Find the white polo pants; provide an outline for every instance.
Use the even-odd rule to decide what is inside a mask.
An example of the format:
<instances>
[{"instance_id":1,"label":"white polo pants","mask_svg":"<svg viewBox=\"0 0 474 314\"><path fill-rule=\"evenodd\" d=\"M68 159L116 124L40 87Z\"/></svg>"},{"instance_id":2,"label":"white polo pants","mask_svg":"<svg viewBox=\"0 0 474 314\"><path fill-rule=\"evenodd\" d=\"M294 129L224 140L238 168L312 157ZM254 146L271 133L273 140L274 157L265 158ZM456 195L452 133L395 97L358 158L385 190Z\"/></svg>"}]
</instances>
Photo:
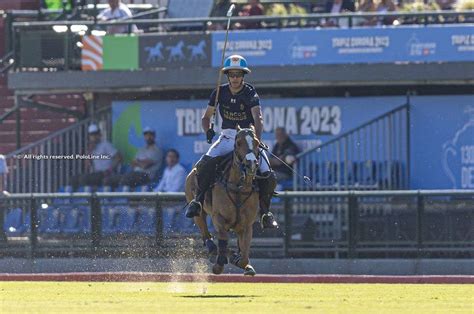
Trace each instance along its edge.
<instances>
[{"instance_id":1,"label":"white polo pants","mask_svg":"<svg viewBox=\"0 0 474 314\"><path fill-rule=\"evenodd\" d=\"M212 157L222 156L232 152L234 148L235 138L237 131L233 129L223 129L218 139L209 149L206 155ZM265 151L260 149L259 169L262 174L266 172L270 171L269 161L266 155Z\"/></svg>"}]
</instances>

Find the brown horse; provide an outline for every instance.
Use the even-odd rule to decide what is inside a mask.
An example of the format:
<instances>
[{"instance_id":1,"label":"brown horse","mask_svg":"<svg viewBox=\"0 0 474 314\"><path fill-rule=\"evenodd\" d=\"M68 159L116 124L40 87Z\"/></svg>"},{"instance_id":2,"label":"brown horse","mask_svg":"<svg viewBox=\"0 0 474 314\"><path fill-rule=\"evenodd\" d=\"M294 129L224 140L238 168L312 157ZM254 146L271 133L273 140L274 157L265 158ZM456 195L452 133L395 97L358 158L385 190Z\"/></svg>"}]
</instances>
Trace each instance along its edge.
<instances>
[{"instance_id":1,"label":"brown horse","mask_svg":"<svg viewBox=\"0 0 474 314\"><path fill-rule=\"evenodd\" d=\"M239 252L231 254L231 263L244 270L244 275L255 275L255 271L249 263L249 254L254 222L257 216L259 204L259 195L256 187L255 180L258 167L258 152L259 142L255 135L254 127L242 129L238 126L235 141L234 150L230 161L213 187L211 192L207 194L203 206L203 210L200 216L193 218L200 229L203 239L208 247L210 255L217 254L217 258L211 259L214 274L221 274L224 269L224 265L228 263L228 233L231 229L238 235L237 243ZM197 184L196 169L193 169L186 179L186 197L188 202L194 198ZM206 219L207 213L211 216L213 224L217 232L218 247L213 243L207 226Z\"/></svg>"}]
</instances>

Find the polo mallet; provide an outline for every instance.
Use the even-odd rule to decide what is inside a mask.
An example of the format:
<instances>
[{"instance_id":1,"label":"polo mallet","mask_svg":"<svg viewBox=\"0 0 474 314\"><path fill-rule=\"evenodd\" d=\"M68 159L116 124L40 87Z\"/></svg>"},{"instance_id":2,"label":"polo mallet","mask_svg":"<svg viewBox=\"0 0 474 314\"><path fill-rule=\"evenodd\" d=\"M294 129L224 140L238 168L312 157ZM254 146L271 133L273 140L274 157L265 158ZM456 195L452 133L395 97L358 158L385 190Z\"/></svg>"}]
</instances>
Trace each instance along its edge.
<instances>
[{"instance_id":1,"label":"polo mallet","mask_svg":"<svg viewBox=\"0 0 474 314\"><path fill-rule=\"evenodd\" d=\"M259 146L261 149L266 151L276 159L279 161L293 173L299 177L303 178L304 182L308 185L312 187L313 187L313 184L311 178L305 175L300 174L300 173L295 170L289 165L284 161L270 151L268 145L267 145L262 142L261 142ZM270 166L270 165L266 159L264 158L263 158L268 164L269 168Z\"/></svg>"},{"instance_id":2,"label":"polo mallet","mask_svg":"<svg viewBox=\"0 0 474 314\"><path fill-rule=\"evenodd\" d=\"M224 45L222 53L221 64L219 70L217 82L216 87L216 95L214 105L214 111L211 123L211 128L207 132L207 141L210 145L212 142L212 140L215 134L214 129L214 125L216 121L216 115L220 90L220 84L222 77L222 69L224 62L229 30L232 15L235 8L235 4L231 4L227 12L226 16L228 17Z\"/></svg>"}]
</instances>

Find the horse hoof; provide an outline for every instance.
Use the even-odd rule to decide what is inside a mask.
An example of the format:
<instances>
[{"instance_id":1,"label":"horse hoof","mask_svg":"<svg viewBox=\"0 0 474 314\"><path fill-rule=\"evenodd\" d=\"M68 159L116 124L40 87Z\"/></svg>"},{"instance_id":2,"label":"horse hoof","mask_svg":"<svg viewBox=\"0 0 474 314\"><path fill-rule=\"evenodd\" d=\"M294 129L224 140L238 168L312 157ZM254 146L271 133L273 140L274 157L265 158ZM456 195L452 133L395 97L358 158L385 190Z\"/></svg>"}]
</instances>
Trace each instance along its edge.
<instances>
[{"instance_id":1,"label":"horse hoof","mask_svg":"<svg viewBox=\"0 0 474 314\"><path fill-rule=\"evenodd\" d=\"M224 266L218 264L214 264L212 268L212 272L217 275L222 274L224 270Z\"/></svg>"},{"instance_id":2,"label":"horse hoof","mask_svg":"<svg viewBox=\"0 0 474 314\"><path fill-rule=\"evenodd\" d=\"M247 265L244 270L244 276L254 276L256 275L256 271L254 269L251 265Z\"/></svg>"}]
</instances>

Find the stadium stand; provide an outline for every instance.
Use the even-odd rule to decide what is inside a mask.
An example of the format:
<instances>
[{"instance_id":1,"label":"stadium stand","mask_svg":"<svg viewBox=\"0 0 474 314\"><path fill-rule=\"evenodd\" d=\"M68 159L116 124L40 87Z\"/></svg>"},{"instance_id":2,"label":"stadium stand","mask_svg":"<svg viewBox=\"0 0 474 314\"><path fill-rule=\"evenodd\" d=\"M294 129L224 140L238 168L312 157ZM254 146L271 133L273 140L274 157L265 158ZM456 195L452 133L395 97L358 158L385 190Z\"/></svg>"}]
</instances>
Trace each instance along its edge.
<instances>
[{"instance_id":1,"label":"stadium stand","mask_svg":"<svg viewBox=\"0 0 474 314\"><path fill-rule=\"evenodd\" d=\"M63 129L75 123L79 120L73 116L42 109L24 107L20 109L20 143L24 146L35 142L58 130ZM84 114L85 106L85 102L81 95L73 94L61 94L59 95L43 95L35 98L35 102L45 102L52 103L59 108L64 108L75 112L80 116ZM16 149L16 114L13 114L0 124L0 142L3 144L0 148L0 153L8 153ZM15 107L13 92L7 86L7 79L5 74L0 74L0 110L1 114L8 112Z\"/></svg>"},{"instance_id":2,"label":"stadium stand","mask_svg":"<svg viewBox=\"0 0 474 314\"><path fill-rule=\"evenodd\" d=\"M0 10L30 10L39 9L39 1L37 0L3 0L1 3Z\"/></svg>"},{"instance_id":3,"label":"stadium stand","mask_svg":"<svg viewBox=\"0 0 474 314\"><path fill-rule=\"evenodd\" d=\"M254 231L259 238L276 238L280 249L284 246L285 254L294 253L351 254L358 241L379 242L405 253L403 246L410 246L409 251L416 256L423 245L420 233L427 232L426 240L440 241L439 247L450 247L448 235L436 235L436 230L454 229L458 223L462 226L462 233L469 239L470 216L465 212L453 213L445 200L455 198L450 194L431 197L429 193L424 196L407 194L405 201L389 194L369 194L355 197L353 193L334 196L289 197L275 200L274 204L285 234L264 234ZM184 100L205 98L215 82L215 66L208 65L195 67L191 64L179 64L175 69L167 68L165 74L157 78L164 84L154 88L119 85L129 77L140 73L150 81L153 74L162 74L162 65L147 69L138 64L131 70L127 68L109 72L85 73L79 71L78 44L73 52L55 56L63 63L56 66L44 63L42 52L53 46L38 47L39 64L27 54L21 54L13 66L12 77L16 74L45 71L45 75L83 75L82 82L99 75L105 75L95 82L110 84L100 88L94 104L106 109L107 117L98 116L83 95L91 91L78 83L79 92L72 93L67 88L63 94L52 94L48 88L31 95L20 89L23 94L16 99L22 107L20 111L20 145L24 146L38 141L59 130L65 131L50 141L35 147L51 147L62 141L76 148L85 146L84 130L88 124L97 121L106 124L106 135L110 139L112 131L111 103L117 100ZM91 239L94 245L104 238L113 242L117 236L142 237L160 242L161 232L169 238L197 233L193 222L182 215L182 201L160 203L151 193L141 198L133 195L151 191L157 182L131 189L123 186L112 191L108 186L99 187L98 192L116 192L131 193L114 197L91 194L77 198L46 197L42 199L30 198L30 207L9 203L4 211L3 228L8 237L25 237L47 239ZM301 155L298 167L299 172L312 175L314 187L304 187L301 178L280 183L282 189L298 189L325 191L409 189L409 161L403 149L393 153L389 141L372 141L368 136L361 140L348 134L334 135L332 140L335 145L322 145L312 151L308 150ZM71 193L63 178L81 172L84 168L67 169L62 163L61 174L46 171L52 166L43 161L38 169L17 163L11 168L14 192L59 192L63 196ZM290 86L295 77L275 82L273 79L287 76L294 69L304 73L317 73L316 81L331 73L335 67L331 64L319 72L292 64L287 67L278 64L266 83L262 77L269 66L255 66L255 73L258 83L265 84L263 95L283 98L299 94L306 86ZM132 5L153 5L144 10L166 7L166 18L208 18L211 14L213 1L170 0L166 1L131 1L123 1ZM16 119L14 114L0 122L0 153L9 153L17 147ZM275 15L263 28L295 27L307 29L323 25L321 17L307 17L285 23ZM7 87L7 73L0 75L0 115L6 113L15 106L14 92ZM193 23L156 28L157 21L146 25L144 32L205 30L205 22ZM396 83L389 83L380 90L369 92L367 86L350 81L357 93L370 96L393 93ZM442 20L434 18L411 16L397 18L397 24L437 24ZM336 89L331 83L317 83L322 85L306 87L305 93L313 97L326 88L325 95L330 97ZM5 9L37 9L32 1L7 1ZM389 135L402 147L409 148L408 134L394 132ZM206 82L202 85L182 85L172 79L187 79L183 74L190 66L194 70L187 72L197 83ZM409 121L392 119L380 128L391 131L390 123L394 122L403 129L409 129ZM360 123L375 122L361 133L373 134L371 127L379 127L372 116ZM430 54L430 45L417 41L414 46L423 48L422 53ZM454 80L448 76L440 89L447 91ZM303 57L311 56L311 47L294 43L305 51ZM138 143L130 132L124 136L133 147ZM408 80L409 84L426 83L429 78ZM423 206L436 204L435 209L425 215ZM93 14L75 16L89 22L93 20ZM2 42L0 48L1 56L7 53L7 43ZM461 254L471 254L467 245L458 249ZM457 17L443 21L453 23L467 20ZM4 32L7 24L3 18L0 22L0 32ZM91 193L92 187L82 186L78 191ZM211 36L200 32L179 34L186 35ZM348 86L343 86L339 95L346 96ZM42 30L47 35L53 33L49 25ZM57 35L59 46L68 38ZM30 222L36 215L38 222L37 228ZM162 36L167 33L153 33L145 36ZM350 76L354 71L344 70L343 75ZM317 133L315 137L328 135L326 131ZM396 91L403 90L402 95L409 88L405 85ZM26 182L30 185L23 190L19 187ZM375 104L384 107L384 99ZM384 76L393 72L380 70ZM24 33L34 32L25 26ZM391 64L386 67L393 71L395 65ZM377 151L378 156L370 155L370 151ZM348 21L347 27L357 26ZM147 114L140 113L137 121ZM466 202L458 207L466 209ZM450 220L443 220L446 212ZM359 125L352 125L353 132ZM398 248L394 241L402 243ZM316 6L309 10L319 11ZM463 219L468 221L464 224L459 223ZM364 146L363 151L355 146ZM386 247L379 248L381 253Z\"/></svg>"},{"instance_id":4,"label":"stadium stand","mask_svg":"<svg viewBox=\"0 0 474 314\"><path fill-rule=\"evenodd\" d=\"M2 61L0 65L0 95L0 116L12 111L16 105L20 105L20 136L19 140L21 147L35 142L45 137L53 132L64 128L78 121L77 117L82 116L85 111L85 102L81 95L77 94L52 94L40 95L32 98L24 99L27 101L15 104L14 92L8 88L8 81L7 72L9 68L9 62L10 58L3 58L9 51L7 46L12 44L1 39L0 50L0 54ZM17 148L16 127L16 114L13 113L0 123L0 141L2 144L0 148L0 153L7 153L12 151ZM0 10L13 10L38 9L39 1L3 1L1 5ZM70 110L73 114L65 114L49 110L40 110L38 106L33 105L42 103L51 104L56 108ZM6 23L8 16L2 13L0 16L0 33L4 34L8 34L7 28L12 25ZM23 16L20 10L17 21L22 21L34 19L33 17ZM2 62L6 62L7 66Z\"/></svg>"}]
</instances>

